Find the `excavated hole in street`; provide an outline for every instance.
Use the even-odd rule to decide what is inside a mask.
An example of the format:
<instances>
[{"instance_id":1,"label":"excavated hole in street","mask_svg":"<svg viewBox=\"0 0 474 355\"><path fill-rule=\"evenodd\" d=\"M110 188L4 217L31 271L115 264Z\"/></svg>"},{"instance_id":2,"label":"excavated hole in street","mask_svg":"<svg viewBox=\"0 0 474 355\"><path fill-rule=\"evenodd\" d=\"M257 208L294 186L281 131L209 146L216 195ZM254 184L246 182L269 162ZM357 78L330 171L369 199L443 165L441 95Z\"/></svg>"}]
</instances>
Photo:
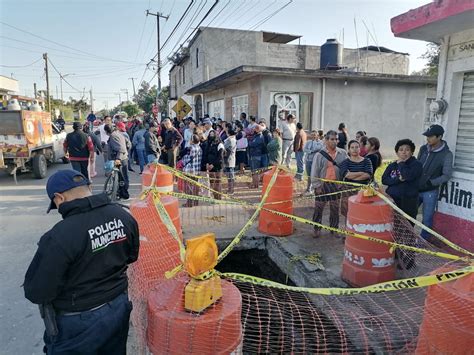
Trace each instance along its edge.
<instances>
[{"instance_id":1,"label":"excavated hole in street","mask_svg":"<svg viewBox=\"0 0 474 355\"><path fill-rule=\"evenodd\" d=\"M241 292L242 298L242 320L244 327L243 353L279 353L283 352L304 353L319 353L324 352L334 353L347 352L356 353L361 352L349 340L345 334L312 302L306 293L299 293L241 282L234 282ZM269 256L266 249L248 249L246 250L235 250L229 253L215 268L221 272L229 272L246 274L291 286L296 286L289 276L285 274ZM284 345L275 340L285 341ZM341 343L341 339L345 339L344 344ZM317 343L323 337L323 342Z\"/></svg>"},{"instance_id":2,"label":"excavated hole in street","mask_svg":"<svg viewBox=\"0 0 474 355\"><path fill-rule=\"evenodd\" d=\"M275 263L268 255L268 251L260 249L250 249L246 250L239 250L230 252L215 268L221 272L232 272L244 274L266 279L288 285L295 286L295 283L289 278L286 275Z\"/></svg>"}]
</instances>

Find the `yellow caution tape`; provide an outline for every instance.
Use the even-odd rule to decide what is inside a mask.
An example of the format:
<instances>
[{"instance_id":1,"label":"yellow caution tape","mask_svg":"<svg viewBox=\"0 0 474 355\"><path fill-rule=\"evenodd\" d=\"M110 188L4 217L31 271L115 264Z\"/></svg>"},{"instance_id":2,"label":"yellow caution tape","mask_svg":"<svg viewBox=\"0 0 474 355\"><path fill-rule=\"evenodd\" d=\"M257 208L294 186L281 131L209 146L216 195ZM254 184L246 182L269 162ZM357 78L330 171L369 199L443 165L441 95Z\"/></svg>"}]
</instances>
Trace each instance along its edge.
<instances>
[{"instance_id":1,"label":"yellow caution tape","mask_svg":"<svg viewBox=\"0 0 474 355\"><path fill-rule=\"evenodd\" d=\"M161 201L159 194L155 193L153 195L153 201L159 215L162 221L172 236L177 242L179 247L180 256L180 260L184 263L185 257L185 249L183 244L179 236L179 234L171 219L162 202Z\"/></svg>"},{"instance_id":2,"label":"yellow caution tape","mask_svg":"<svg viewBox=\"0 0 474 355\"><path fill-rule=\"evenodd\" d=\"M345 295L391 291L403 289L424 287L460 278L474 271L474 267L471 266L451 272L393 281L356 289L332 288L309 288L288 286L271 281L247 275L235 273L220 273L214 270L210 270L196 277L196 279L204 280L216 275L260 285L314 294L329 295ZM279 170L287 169L276 169L259 204L254 205L244 201L238 200L224 194L229 200L223 201L205 197L170 192L166 193L182 198L194 199L221 204L236 204L257 209L249 220L222 253L218 256L218 263L239 243L244 234L251 226L259 214L263 210L303 223L315 226L341 234L391 246L391 253L396 247L452 260L462 260L473 261L468 258L463 258L458 256L445 253L431 251L384 240L336 228L329 227L300 217L269 209L263 207L268 196L275 182ZM181 261L184 261L185 249L167 212L158 197L159 195L154 191L153 200L157 199L159 203L154 203L158 211L169 231L179 244ZM203 187L213 192L220 193L182 174L174 169L164 166L190 183ZM320 179L332 183L340 183L357 187L357 189L374 187L361 184L344 182L337 182L330 180ZM172 270L165 273L166 278L172 277L184 269L182 264L177 266ZM388 198L377 191L378 195L406 217L404 213L395 206ZM339 191L331 194L338 194L346 191ZM143 195L150 192L146 190ZM456 247L456 245L448 241Z\"/></svg>"},{"instance_id":3,"label":"yellow caution tape","mask_svg":"<svg viewBox=\"0 0 474 355\"><path fill-rule=\"evenodd\" d=\"M323 229L348 236L375 242L388 245L395 247L418 252L439 257L452 260L465 260L469 261L469 258L465 257L465 258L459 256L446 253L432 251L415 247L397 243L369 236L366 236L361 234L327 226L322 224L299 217L281 212L263 208L263 210L303 223L319 227Z\"/></svg>"},{"instance_id":4,"label":"yellow caution tape","mask_svg":"<svg viewBox=\"0 0 474 355\"><path fill-rule=\"evenodd\" d=\"M262 209L265 202L275 182L279 172L279 168L275 169L264 194L254 213L249 220L234 238L232 241L218 257L218 263L226 256L230 253L230 252L240 241L246 232L252 225Z\"/></svg>"},{"instance_id":5,"label":"yellow caution tape","mask_svg":"<svg viewBox=\"0 0 474 355\"><path fill-rule=\"evenodd\" d=\"M385 240L337 228L330 227L301 217L263 207L260 209L301 223L318 227L329 231L348 236L387 245L391 247L389 252L393 253L394 249L398 248L434 256L451 260L469 260L469 257L460 257L460 256L447 253L433 251L416 247L398 243ZM168 194L182 198L186 198L191 199L218 204L240 204L236 201L229 201L217 200L210 198L192 195L188 195L179 193L168 193ZM244 208L257 208L255 205L245 202L245 206L241 206ZM247 226L250 222L254 223L251 219L244 227L245 231L251 226Z\"/></svg>"},{"instance_id":6,"label":"yellow caution tape","mask_svg":"<svg viewBox=\"0 0 474 355\"><path fill-rule=\"evenodd\" d=\"M471 252L453 243L439 234L439 233L424 225L412 217L407 214L392 202L388 197L381 193L377 191L375 191L377 195L394 209L399 213L417 226L425 230L430 233L455 250L474 257L474 253Z\"/></svg>"},{"instance_id":7,"label":"yellow caution tape","mask_svg":"<svg viewBox=\"0 0 474 355\"><path fill-rule=\"evenodd\" d=\"M248 275L236 273L224 273L216 272L219 276L238 281L247 282L256 285L276 288L290 291L303 292L318 295L352 295L372 293L378 293L390 291L394 291L420 288L442 283L456 280L474 272L474 266L468 266L463 268L447 272L430 275L384 282L360 288L313 288L290 286L264 279Z\"/></svg>"}]
</instances>

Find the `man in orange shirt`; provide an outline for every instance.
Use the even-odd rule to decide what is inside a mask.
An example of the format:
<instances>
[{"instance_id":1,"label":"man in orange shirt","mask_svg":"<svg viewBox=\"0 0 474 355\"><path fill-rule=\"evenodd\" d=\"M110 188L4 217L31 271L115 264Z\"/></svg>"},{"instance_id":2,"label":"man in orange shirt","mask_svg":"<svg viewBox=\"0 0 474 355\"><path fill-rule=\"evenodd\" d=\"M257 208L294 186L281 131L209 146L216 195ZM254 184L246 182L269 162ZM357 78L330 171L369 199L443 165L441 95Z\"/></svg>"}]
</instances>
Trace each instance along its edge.
<instances>
[{"instance_id":1,"label":"man in orange shirt","mask_svg":"<svg viewBox=\"0 0 474 355\"><path fill-rule=\"evenodd\" d=\"M329 130L325 136L325 147L314 156L312 165L311 174L312 185L314 186L316 198L315 199L315 209L313 217L313 221L317 223L321 223L325 204L329 201L330 207L330 227L339 228L339 195L323 196L319 196L335 192L339 190L339 186L334 183L319 180L324 179L337 181L341 179L339 171L339 166L347 157L347 151L337 147L338 138L337 131ZM314 236L319 237L321 227L314 227L315 232Z\"/></svg>"}]
</instances>

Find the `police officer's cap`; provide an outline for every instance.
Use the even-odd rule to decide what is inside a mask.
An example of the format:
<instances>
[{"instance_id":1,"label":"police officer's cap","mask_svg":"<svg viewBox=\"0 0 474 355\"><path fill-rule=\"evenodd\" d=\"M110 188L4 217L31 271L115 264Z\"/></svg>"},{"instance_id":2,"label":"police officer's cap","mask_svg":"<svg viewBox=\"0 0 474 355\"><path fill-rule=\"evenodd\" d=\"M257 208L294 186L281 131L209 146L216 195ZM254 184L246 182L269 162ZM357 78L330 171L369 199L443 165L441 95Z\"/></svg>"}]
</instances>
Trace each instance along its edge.
<instances>
[{"instance_id":1,"label":"police officer's cap","mask_svg":"<svg viewBox=\"0 0 474 355\"><path fill-rule=\"evenodd\" d=\"M69 169L58 171L51 176L49 178L46 185L46 189L48 196L50 199L50 204L47 213L52 209L56 209L57 207L53 200L55 196L55 193L62 193L64 192L80 186L89 185L90 183L88 179L84 175L77 171Z\"/></svg>"}]
</instances>

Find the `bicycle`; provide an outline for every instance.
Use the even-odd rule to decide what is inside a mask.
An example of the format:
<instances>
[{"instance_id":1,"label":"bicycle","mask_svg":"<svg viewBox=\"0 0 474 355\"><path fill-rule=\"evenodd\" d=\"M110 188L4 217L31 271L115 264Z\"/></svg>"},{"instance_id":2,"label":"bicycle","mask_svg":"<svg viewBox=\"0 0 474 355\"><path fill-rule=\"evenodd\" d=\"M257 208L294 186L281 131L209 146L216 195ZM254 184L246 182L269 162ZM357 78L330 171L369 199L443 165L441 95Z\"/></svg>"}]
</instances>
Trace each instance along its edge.
<instances>
[{"instance_id":1,"label":"bicycle","mask_svg":"<svg viewBox=\"0 0 474 355\"><path fill-rule=\"evenodd\" d=\"M120 161L107 161L104 168L106 172L107 176L104 186L103 192L109 197L111 201L116 201L121 199L120 192L120 187L125 185L125 183L120 169L121 165Z\"/></svg>"}]
</instances>

